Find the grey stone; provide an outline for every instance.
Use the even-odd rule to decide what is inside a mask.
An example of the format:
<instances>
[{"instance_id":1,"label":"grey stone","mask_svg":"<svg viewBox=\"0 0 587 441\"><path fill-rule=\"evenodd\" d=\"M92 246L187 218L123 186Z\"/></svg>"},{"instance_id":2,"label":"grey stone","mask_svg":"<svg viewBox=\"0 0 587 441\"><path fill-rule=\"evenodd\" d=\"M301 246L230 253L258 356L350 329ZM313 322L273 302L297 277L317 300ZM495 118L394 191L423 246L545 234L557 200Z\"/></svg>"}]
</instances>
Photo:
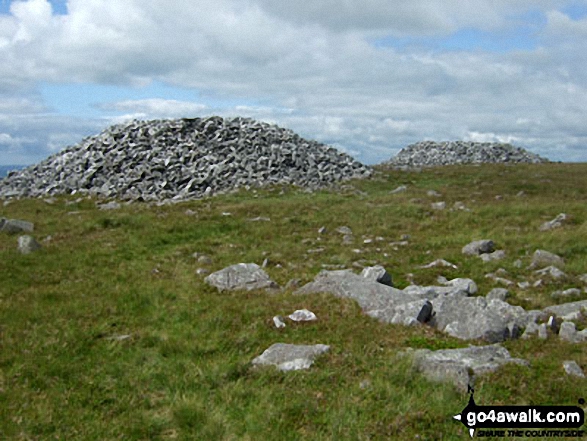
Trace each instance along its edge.
<instances>
[{"instance_id":1,"label":"grey stone","mask_svg":"<svg viewBox=\"0 0 587 441\"><path fill-rule=\"evenodd\" d=\"M422 167L426 167L457 164L474 163L535 163L548 162L548 160L519 147L515 147L509 144L497 143L486 143L463 141L447 141L443 142L423 141L408 146L399 151L397 155L383 164L391 167L401 169L412 169L416 170Z\"/></svg>"},{"instance_id":2,"label":"grey stone","mask_svg":"<svg viewBox=\"0 0 587 441\"><path fill-rule=\"evenodd\" d=\"M286 327L286 325L283 319L283 317L279 316L274 316L272 320L276 328L282 328Z\"/></svg>"},{"instance_id":3,"label":"grey stone","mask_svg":"<svg viewBox=\"0 0 587 441\"><path fill-rule=\"evenodd\" d=\"M578 277L579 280L584 283L587 284L587 272L586 274L582 274L582 275Z\"/></svg>"},{"instance_id":4,"label":"grey stone","mask_svg":"<svg viewBox=\"0 0 587 441\"><path fill-rule=\"evenodd\" d=\"M560 214L550 221L544 223L540 226L539 230L542 231L548 231L557 228L561 227L563 223L567 218L567 215L564 213L560 213Z\"/></svg>"},{"instance_id":5,"label":"grey stone","mask_svg":"<svg viewBox=\"0 0 587 441\"><path fill-rule=\"evenodd\" d=\"M577 342L576 332L577 334L576 328L574 323L569 321L564 321L560 327L559 334L558 334L560 339L570 342Z\"/></svg>"},{"instance_id":6,"label":"grey stone","mask_svg":"<svg viewBox=\"0 0 587 441\"><path fill-rule=\"evenodd\" d=\"M335 231L341 234L346 235L352 235L353 233L351 229L347 226L339 226Z\"/></svg>"},{"instance_id":7,"label":"grey stone","mask_svg":"<svg viewBox=\"0 0 587 441\"><path fill-rule=\"evenodd\" d=\"M0 232L5 232L11 234L15 234L23 232L33 232L34 228L34 224L30 222L22 220L0 218Z\"/></svg>"},{"instance_id":8,"label":"grey stone","mask_svg":"<svg viewBox=\"0 0 587 441\"><path fill-rule=\"evenodd\" d=\"M466 278L457 278L445 281L441 284L459 290L465 291L469 295L473 295L477 293L478 289L477 285L472 279Z\"/></svg>"},{"instance_id":9,"label":"grey stone","mask_svg":"<svg viewBox=\"0 0 587 441\"><path fill-rule=\"evenodd\" d=\"M390 191L390 194L395 194L399 193L404 192L407 190L407 186L405 185L401 185L394 189L395 190Z\"/></svg>"},{"instance_id":10,"label":"grey stone","mask_svg":"<svg viewBox=\"0 0 587 441\"><path fill-rule=\"evenodd\" d=\"M580 289L576 288L570 288L570 289L554 291L551 295L551 297L555 299L565 298L576 297L581 296L582 293Z\"/></svg>"},{"instance_id":11,"label":"grey stone","mask_svg":"<svg viewBox=\"0 0 587 441\"><path fill-rule=\"evenodd\" d=\"M538 330L538 338L543 340L547 339L548 336L546 324L543 323L539 325Z\"/></svg>"},{"instance_id":12,"label":"grey stone","mask_svg":"<svg viewBox=\"0 0 587 441\"><path fill-rule=\"evenodd\" d=\"M506 279L502 277L500 277L493 273L489 273L485 275L485 278L488 278L492 280L497 283L499 283L505 286L510 286L514 285L514 282L508 279Z\"/></svg>"},{"instance_id":13,"label":"grey stone","mask_svg":"<svg viewBox=\"0 0 587 441\"><path fill-rule=\"evenodd\" d=\"M544 268L543 269L534 271L534 275L540 276L549 277L556 280L562 279L566 277L566 274L555 266L548 266Z\"/></svg>"},{"instance_id":14,"label":"grey stone","mask_svg":"<svg viewBox=\"0 0 587 441\"><path fill-rule=\"evenodd\" d=\"M512 357L506 349L498 345L491 345L487 346L472 346L460 349L449 349L434 351L423 349L413 351L413 362L415 369L423 374L432 381L451 382L462 392L466 392L469 386L474 386L476 376L495 371L505 364L512 363L525 366L529 365L527 361Z\"/></svg>"},{"instance_id":15,"label":"grey stone","mask_svg":"<svg viewBox=\"0 0 587 441\"><path fill-rule=\"evenodd\" d=\"M505 251L501 250L497 250L491 253L480 254L479 256L484 262L488 262L497 260L501 260L505 258Z\"/></svg>"},{"instance_id":16,"label":"grey stone","mask_svg":"<svg viewBox=\"0 0 587 441\"><path fill-rule=\"evenodd\" d=\"M527 326L521 338L523 339L527 339L538 334L539 330L539 326L538 324L534 322L530 322Z\"/></svg>"},{"instance_id":17,"label":"grey stone","mask_svg":"<svg viewBox=\"0 0 587 441\"><path fill-rule=\"evenodd\" d=\"M28 254L38 250L42 247L32 236L26 235L22 235L24 236L19 236L18 241L18 249L20 253L24 254Z\"/></svg>"},{"instance_id":18,"label":"grey stone","mask_svg":"<svg viewBox=\"0 0 587 441\"><path fill-rule=\"evenodd\" d=\"M564 267L564 260L559 256L553 253L543 250L538 249L534 252L531 263L529 269L543 268L549 266L553 266L559 268L559 269Z\"/></svg>"},{"instance_id":19,"label":"grey stone","mask_svg":"<svg viewBox=\"0 0 587 441\"><path fill-rule=\"evenodd\" d=\"M361 275L363 277L383 284L389 286L393 288L392 277L385 269L385 268L379 265L371 267L366 267L362 270Z\"/></svg>"},{"instance_id":20,"label":"grey stone","mask_svg":"<svg viewBox=\"0 0 587 441\"><path fill-rule=\"evenodd\" d=\"M488 253L492 253L494 250L494 242L491 240L484 239L486 240L480 240L474 241L466 245L462 249L462 253L466 255L478 255Z\"/></svg>"},{"instance_id":21,"label":"grey stone","mask_svg":"<svg viewBox=\"0 0 587 441\"><path fill-rule=\"evenodd\" d=\"M97 205L100 210L114 210L119 209L121 208L121 204L115 201L110 201L110 202L102 204L99 204Z\"/></svg>"},{"instance_id":22,"label":"grey stone","mask_svg":"<svg viewBox=\"0 0 587 441\"><path fill-rule=\"evenodd\" d=\"M440 202L431 203L431 208L435 210L444 210L446 207L446 202L442 201Z\"/></svg>"},{"instance_id":23,"label":"grey stone","mask_svg":"<svg viewBox=\"0 0 587 441\"><path fill-rule=\"evenodd\" d=\"M493 288L486 296L487 301L488 300L497 299L504 301L510 296L510 292L507 289L503 288Z\"/></svg>"},{"instance_id":24,"label":"grey stone","mask_svg":"<svg viewBox=\"0 0 587 441\"><path fill-rule=\"evenodd\" d=\"M385 309L395 305L409 302L418 299L407 295L401 291L392 287L365 278L356 274L349 270L341 270L329 271L323 270L315 277L314 281L303 286L293 293L297 295L319 293L329 293L338 297L354 299L365 312Z\"/></svg>"},{"instance_id":25,"label":"grey stone","mask_svg":"<svg viewBox=\"0 0 587 441\"><path fill-rule=\"evenodd\" d=\"M581 314L581 310L587 309L587 300L582 300L580 301L571 302L558 305L554 305L544 308L544 312L550 314L554 314L559 317L564 317L577 315Z\"/></svg>"},{"instance_id":26,"label":"grey stone","mask_svg":"<svg viewBox=\"0 0 587 441\"><path fill-rule=\"evenodd\" d=\"M563 361L563 368L566 374L572 376L578 377L581 378L585 378L585 374L581 368L576 362L571 360L566 360L568 361Z\"/></svg>"},{"instance_id":27,"label":"grey stone","mask_svg":"<svg viewBox=\"0 0 587 441\"><path fill-rule=\"evenodd\" d=\"M322 344L310 345L298 345L282 343L275 343L267 349L259 356L252 360L252 366L272 365L282 371L287 371L307 369L312 365L317 357L329 351L330 346Z\"/></svg>"},{"instance_id":28,"label":"grey stone","mask_svg":"<svg viewBox=\"0 0 587 441\"><path fill-rule=\"evenodd\" d=\"M233 265L211 274L205 278L205 282L221 290L249 290L259 289L274 290L278 288L278 285L270 279L266 272L256 264L252 263L241 263Z\"/></svg>"},{"instance_id":29,"label":"grey stone","mask_svg":"<svg viewBox=\"0 0 587 441\"><path fill-rule=\"evenodd\" d=\"M457 266L443 259L438 259L428 264L422 266L419 268L425 269L439 267L449 267L457 270Z\"/></svg>"},{"instance_id":30,"label":"grey stone","mask_svg":"<svg viewBox=\"0 0 587 441\"><path fill-rule=\"evenodd\" d=\"M300 309L302 310L297 310L288 316L292 321L298 322L309 321L313 321L318 320L316 316L313 312L306 309Z\"/></svg>"},{"instance_id":31,"label":"grey stone","mask_svg":"<svg viewBox=\"0 0 587 441\"><path fill-rule=\"evenodd\" d=\"M490 343L500 342L512 337L508 326L512 320L508 317L501 316L497 307L489 307L484 297L471 297L443 296L432 300L433 307L436 314L431 322L434 327L454 337L465 340L482 339ZM499 302L499 300L493 300L490 302Z\"/></svg>"}]
</instances>

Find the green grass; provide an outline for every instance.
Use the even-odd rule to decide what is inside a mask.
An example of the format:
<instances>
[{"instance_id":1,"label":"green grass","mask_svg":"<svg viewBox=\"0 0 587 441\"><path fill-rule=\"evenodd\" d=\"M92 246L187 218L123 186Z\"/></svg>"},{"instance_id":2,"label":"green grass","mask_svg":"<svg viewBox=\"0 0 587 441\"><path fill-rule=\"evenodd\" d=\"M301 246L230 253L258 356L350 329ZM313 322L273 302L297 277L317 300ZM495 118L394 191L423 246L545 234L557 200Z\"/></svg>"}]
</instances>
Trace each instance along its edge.
<instances>
[{"instance_id":1,"label":"green grass","mask_svg":"<svg viewBox=\"0 0 587 441\"><path fill-rule=\"evenodd\" d=\"M538 309L554 303L549 294L558 289L583 286L575 278L587 271L587 164L510 165L446 167L415 172L380 170L373 179L351 183L358 191L325 191L309 194L298 190L277 188L158 207L136 203L114 211L99 211L91 199L65 205L76 197L60 198L50 205L40 200L16 200L0 209L0 216L33 221L37 240L52 236L36 254L20 255L16 250L16 236L0 235L0 439L158 440L175 439L198 440L467 439L465 428L451 418L465 406L468 398L447 384L431 384L410 369L409 359L397 357L407 347L437 349L462 347L468 344L427 328L386 325L365 316L354 302L325 295L295 296L289 291L271 295L260 291L221 293L205 284L195 271L199 266L214 271L235 263L269 261L268 274L283 287L293 277L310 282L325 264L381 264L389 270L397 287L407 286L410 272L418 284L434 284L437 276L474 278L482 296L495 286L484 274L504 267L515 282L526 279L531 255L537 247L563 255L570 279L527 290L513 289L512 303ZM587 371L586 346L568 344L551 337L548 341L520 340L504 343L513 356L529 359L532 368L509 366L477 380L477 404L547 404L576 405L579 398L587 398L587 381L565 377L561 361L573 358ZM331 344L331 351L307 371L281 373L271 369L250 369L250 361L275 342ZM489 238L508 254L504 261L484 264L480 259L463 256L460 249L471 240ZM319 321L274 329L271 318L305 307L316 313ZM563 228L539 233L538 227L563 211L571 217ZM458 200L472 211L431 210L430 202L445 200L449 209ZM442 257L460 268L421 269L417 267ZM337 226L351 226L356 239L353 245L343 245ZM210 255L213 263L204 266L191 257L194 251ZM391 244L410 234L408 247ZM389 194L402 183L409 187L405 193ZM440 198L427 196L428 189L442 193ZM322 253L306 254L307 249L325 248ZM270 222L248 220L259 216L271 218ZM513 264L518 258L524 263L521 269ZM321 225L329 231L319 236Z\"/></svg>"}]
</instances>

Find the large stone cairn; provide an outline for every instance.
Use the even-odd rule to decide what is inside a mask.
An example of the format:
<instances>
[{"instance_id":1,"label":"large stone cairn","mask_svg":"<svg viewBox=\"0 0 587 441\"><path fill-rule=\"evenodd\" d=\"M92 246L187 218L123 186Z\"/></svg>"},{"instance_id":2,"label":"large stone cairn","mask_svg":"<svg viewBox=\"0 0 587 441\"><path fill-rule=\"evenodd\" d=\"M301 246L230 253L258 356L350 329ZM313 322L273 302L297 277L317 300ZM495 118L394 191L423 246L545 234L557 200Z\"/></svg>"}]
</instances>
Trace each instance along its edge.
<instances>
[{"instance_id":1,"label":"large stone cairn","mask_svg":"<svg viewBox=\"0 0 587 441\"><path fill-rule=\"evenodd\" d=\"M386 164L395 167L423 167L472 163L533 163L548 162L548 160L526 150L509 144L497 143L463 142L465 141L444 142L424 141L406 147L398 152L396 156L389 160Z\"/></svg>"},{"instance_id":2,"label":"large stone cairn","mask_svg":"<svg viewBox=\"0 0 587 441\"><path fill-rule=\"evenodd\" d=\"M206 118L168 120L134 121L124 125L115 125L97 135L87 138L38 164L11 174L0 182L0 197L35 197L61 194L86 193L102 197L148 201L193 199L212 194L223 193L243 187L257 187L274 184L290 184L313 190L329 186L348 179L370 176L371 170L347 155L317 142L305 140L290 130L266 123L244 118L225 119L215 116Z\"/></svg>"}]
</instances>

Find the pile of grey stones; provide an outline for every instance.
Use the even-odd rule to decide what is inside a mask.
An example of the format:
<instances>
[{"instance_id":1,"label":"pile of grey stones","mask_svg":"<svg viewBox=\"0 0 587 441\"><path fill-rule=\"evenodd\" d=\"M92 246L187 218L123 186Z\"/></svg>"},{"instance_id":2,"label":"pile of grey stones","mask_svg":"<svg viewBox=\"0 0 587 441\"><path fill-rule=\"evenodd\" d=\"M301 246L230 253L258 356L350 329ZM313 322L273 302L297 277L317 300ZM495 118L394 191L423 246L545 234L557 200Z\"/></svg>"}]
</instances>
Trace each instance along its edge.
<instances>
[{"instance_id":1,"label":"pile of grey stones","mask_svg":"<svg viewBox=\"0 0 587 441\"><path fill-rule=\"evenodd\" d=\"M397 155L383 164L396 168L412 168L474 163L536 163L549 162L548 160L522 148L503 143L488 143L457 141L440 142L424 141L410 145L399 151Z\"/></svg>"},{"instance_id":2,"label":"pile of grey stones","mask_svg":"<svg viewBox=\"0 0 587 441\"><path fill-rule=\"evenodd\" d=\"M312 190L333 186L348 179L369 177L372 173L370 168L358 162L348 155L318 142L304 139L292 131L275 125L246 118L225 119L217 116L203 118L139 121L109 127L100 134L86 138L78 144L67 148L36 165L11 173L0 181L0 198L19 197L43 197L61 194L82 194L133 201L153 201L198 199L209 195L269 185L293 185Z\"/></svg>"},{"instance_id":3,"label":"pile of grey stones","mask_svg":"<svg viewBox=\"0 0 587 441\"><path fill-rule=\"evenodd\" d=\"M398 356L410 356L415 369L432 380L452 382L459 390L465 391L474 386L477 376L497 370L505 364L512 363L527 367L531 366L527 360L515 358L500 343L510 339L523 338L557 338L563 341L580 344L587 342L587 330L577 331L575 324L587 318L587 299L549 306L541 310L528 310L508 303L509 290L497 287L484 295L479 295L477 284L470 278L455 278L451 280L439 276L438 285L430 286L410 285L402 289L394 288L392 275L381 265L365 267L359 275L349 269L323 270L310 282L298 288L285 287L292 290L294 295L305 296L323 293L355 300L366 315L385 323L407 326L428 326L459 339L477 343L466 348L433 351L425 349L402 351ZM279 292L280 288L259 265L252 263L239 263L209 274L204 281L220 290L263 290L269 293ZM297 345L278 341L252 360L252 366L272 365L282 371L307 369L314 363L316 358L330 351L330 346L325 344ZM544 250L536 250L528 267L536 276L547 277L555 270L564 266L564 259ZM462 248L463 255L480 257L498 253L497 259L503 258L503 250L496 250L493 240L485 239L471 242ZM574 360L564 360L561 366L569 376L585 377L580 366ZM292 321L315 321L320 319L309 310L299 310L288 316ZM275 315L273 322L276 328L286 327L286 319ZM440 259L421 268L438 266L457 267ZM587 282L587 273L579 279Z\"/></svg>"}]
</instances>

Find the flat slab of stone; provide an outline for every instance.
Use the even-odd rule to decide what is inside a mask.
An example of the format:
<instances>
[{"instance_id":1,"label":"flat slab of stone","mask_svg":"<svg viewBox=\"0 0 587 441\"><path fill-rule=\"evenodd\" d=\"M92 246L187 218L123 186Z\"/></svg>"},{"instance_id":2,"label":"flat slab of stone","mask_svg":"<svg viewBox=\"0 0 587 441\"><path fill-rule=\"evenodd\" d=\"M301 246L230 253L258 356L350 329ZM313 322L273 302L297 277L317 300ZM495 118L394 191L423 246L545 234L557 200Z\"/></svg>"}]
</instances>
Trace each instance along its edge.
<instances>
[{"instance_id":1,"label":"flat slab of stone","mask_svg":"<svg viewBox=\"0 0 587 441\"><path fill-rule=\"evenodd\" d=\"M10 234L15 234L23 232L33 232L34 228L34 224L30 222L22 220L14 219L10 219L0 218L0 231Z\"/></svg>"},{"instance_id":2,"label":"flat slab of stone","mask_svg":"<svg viewBox=\"0 0 587 441\"><path fill-rule=\"evenodd\" d=\"M281 343L275 343L267 349L259 356L252 360L252 364L256 366L271 365L282 371L287 371L307 369L312 365L317 357L329 351L330 346L322 344L310 345L300 345Z\"/></svg>"},{"instance_id":3,"label":"flat slab of stone","mask_svg":"<svg viewBox=\"0 0 587 441\"><path fill-rule=\"evenodd\" d=\"M555 305L544 308L544 312L548 314L553 314L559 317L564 317L576 315L581 313L582 309L587 309L587 300L582 300L580 301L571 302L558 305Z\"/></svg>"},{"instance_id":4,"label":"flat slab of stone","mask_svg":"<svg viewBox=\"0 0 587 441\"><path fill-rule=\"evenodd\" d=\"M544 268L542 267L552 266L556 267L560 269L564 267L564 260L559 256L553 253L543 250L538 249L534 252L531 263L528 269Z\"/></svg>"},{"instance_id":5,"label":"flat slab of stone","mask_svg":"<svg viewBox=\"0 0 587 441\"><path fill-rule=\"evenodd\" d=\"M365 312L384 309L392 306L398 304L406 303L416 299L407 295L400 290L366 278L356 274L349 270L339 270L331 271L323 270L315 277L314 281L307 284L294 292L295 295L322 293L329 293L342 298L350 298L356 300L359 305Z\"/></svg>"},{"instance_id":6,"label":"flat slab of stone","mask_svg":"<svg viewBox=\"0 0 587 441\"><path fill-rule=\"evenodd\" d=\"M491 240L484 239L486 240L480 240L474 241L466 245L462 249L462 253L466 255L478 255L488 253L492 253L494 250L494 242Z\"/></svg>"},{"instance_id":7,"label":"flat slab of stone","mask_svg":"<svg viewBox=\"0 0 587 441\"><path fill-rule=\"evenodd\" d=\"M511 363L528 366L528 361L512 357L506 349L499 345L490 345L488 346L471 346L467 348L432 351L427 349L421 349L413 352L413 359L414 367L432 381L451 382L461 391L466 391L469 385L474 386L475 376L494 371L506 364Z\"/></svg>"},{"instance_id":8,"label":"flat slab of stone","mask_svg":"<svg viewBox=\"0 0 587 441\"><path fill-rule=\"evenodd\" d=\"M246 290L248 291L257 289L276 290L278 286L259 265L252 263L240 263L225 268L209 275L205 278L205 282L221 290Z\"/></svg>"}]
</instances>

